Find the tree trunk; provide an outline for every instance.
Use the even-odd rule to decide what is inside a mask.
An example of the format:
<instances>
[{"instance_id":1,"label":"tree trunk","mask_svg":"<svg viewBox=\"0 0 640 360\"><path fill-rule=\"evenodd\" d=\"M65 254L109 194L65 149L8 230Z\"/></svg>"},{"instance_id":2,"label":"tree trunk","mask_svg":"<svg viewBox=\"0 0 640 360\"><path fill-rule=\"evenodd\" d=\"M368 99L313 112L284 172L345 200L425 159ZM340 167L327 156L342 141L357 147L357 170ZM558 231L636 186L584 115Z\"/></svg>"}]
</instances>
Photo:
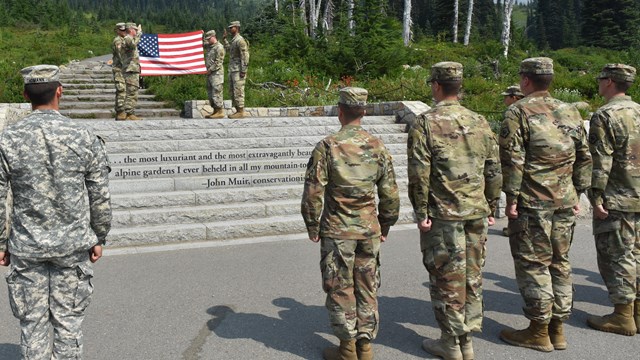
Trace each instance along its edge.
<instances>
[{"instance_id":1,"label":"tree trunk","mask_svg":"<svg viewBox=\"0 0 640 360\"><path fill-rule=\"evenodd\" d=\"M306 0L299 0L299 4L298 4L300 11L300 16L302 21L305 26L309 23L307 23L306 12Z\"/></svg>"},{"instance_id":2,"label":"tree trunk","mask_svg":"<svg viewBox=\"0 0 640 360\"><path fill-rule=\"evenodd\" d=\"M458 42L458 28L459 8L459 0L455 0L454 3L454 9L453 30L453 42L456 43Z\"/></svg>"},{"instance_id":3,"label":"tree trunk","mask_svg":"<svg viewBox=\"0 0 640 360\"><path fill-rule=\"evenodd\" d=\"M469 43L472 21L474 6L474 0L468 0L469 2L468 12L467 17L467 21L464 38L464 44L466 47Z\"/></svg>"},{"instance_id":4,"label":"tree trunk","mask_svg":"<svg viewBox=\"0 0 640 360\"><path fill-rule=\"evenodd\" d=\"M354 35L355 24L354 15L354 6L355 8L354 0L348 0L348 15L349 23L348 27L351 34L352 35Z\"/></svg>"},{"instance_id":5,"label":"tree trunk","mask_svg":"<svg viewBox=\"0 0 640 360\"><path fill-rule=\"evenodd\" d=\"M316 32L317 21L315 17L316 12L315 11L315 4L316 0L308 0L309 2L309 33L312 38L315 38Z\"/></svg>"},{"instance_id":6,"label":"tree trunk","mask_svg":"<svg viewBox=\"0 0 640 360\"><path fill-rule=\"evenodd\" d=\"M504 48L503 54L506 58L508 55L510 39L511 16L515 0L505 0L504 6L503 21L503 29L501 37L501 41Z\"/></svg>"},{"instance_id":7,"label":"tree trunk","mask_svg":"<svg viewBox=\"0 0 640 360\"><path fill-rule=\"evenodd\" d=\"M333 29L334 7L333 0L327 0L323 17L323 26L325 30L329 32Z\"/></svg>"},{"instance_id":8,"label":"tree trunk","mask_svg":"<svg viewBox=\"0 0 640 360\"><path fill-rule=\"evenodd\" d=\"M279 0L275 0L275 9L276 13L279 12Z\"/></svg>"},{"instance_id":9,"label":"tree trunk","mask_svg":"<svg viewBox=\"0 0 640 360\"><path fill-rule=\"evenodd\" d=\"M412 11L412 0L405 0L404 12L403 17L403 34L404 46L408 46L412 39L412 19L411 15Z\"/></svg>"}]
</instances>

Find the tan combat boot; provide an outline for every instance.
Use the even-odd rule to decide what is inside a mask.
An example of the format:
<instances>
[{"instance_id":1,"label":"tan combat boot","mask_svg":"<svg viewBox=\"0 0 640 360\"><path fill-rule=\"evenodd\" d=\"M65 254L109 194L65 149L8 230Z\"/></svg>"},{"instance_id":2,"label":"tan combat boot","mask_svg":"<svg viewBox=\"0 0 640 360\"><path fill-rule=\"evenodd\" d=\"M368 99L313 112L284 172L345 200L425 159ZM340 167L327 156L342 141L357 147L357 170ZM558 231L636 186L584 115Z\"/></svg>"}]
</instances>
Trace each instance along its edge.
<instances>
[{"instance_id":1,"label":"tan combat boot","mask_svg":"<svg viewBox=\"0 0 640 360\"><path fill-rule=\"evenodd\" d=\"M637 330L637 334L638 332L640 335L640 300L636 300L635 303L635 313L634 318Z\"/></svg>"},{"instance_id":2,"label":"tan combat boot","mask_svg":"<svg viewBox=\"0 0 640 360\"><path fill-rule=\"evenodd\" d=\"M230 115L229 116L230 119L242 118L246 117L245 116L244 108L240 107L237 107L236 110L237 110L234 114Z\"/></svg>"},{"instance_id":3,"label":"tan combat boot","mask_svg":"<svg viewBox=\"0 0 640 360\"><path fill-rule=\"evenodd\" d=\"M359 339L356 343L356 348L357 356L358 360L373 360L373 352L371 343L369 339Z\"/></svg>"},{"instance_id":4,"label":"tan combat boot","mask_svg":"<svg viewBox=\"0 0 640 360\"><path fill-rule=\"evenodd\" d=\"M323 354L323 358L326 360L359 360L356 351L356 342L354 338L350 340L340 340L340 347L332 346L328 347L324 349Z\"/></svg>"},{"instance_id":5,"label":"tan combat boot","mask_svg":"<svg viewBox=\"0 0 640 360\"><path fill-rule=\"evenodd\" d=\"M554 350L554 347L550 340L548 332L548 325L537 321L531 321L528 328L521 330L503 330L500 334L500 338L507 343L513 345L532 349L545 352L550 352Z\"/></svg>"},{"instance_id":6,"label":"tan combat boot","mask_svg":"<svg viewBox=\"0 0 640 360\"><path fill-rule=\"evenodd\" d=\"M143 120L143 119L138 117L134 114L128 114L126 118L126 120L132 120L134 121L139 120Z\"/></svg>"},{"instance_id":7,"label":"tan combat boot","mask_svg":"<svg viewBox=\"0 0 640 360\"><path fill-rule=\"evenodd\" d=\"M563 330L563 322L557 319L552 319L548 327L548 331L551 343L552 343L555 350L565 350L567 347L567 342Z\"/></svg>"},{"instance_id":8,"label":"tan combat boot","mask_svg":"<svg viewBox=\"0 0 640 360\"><path fill-rule=\"evenodd\" d=\"M606 332L616 333L622 335L631 336L635 335L638 330L634 319L634 303L628 304L615 304L614 312L611 314L603 316L590 316L587 320L587 324L594 329Z\"/></svg>"},{"instance_id":9,"label":"tan combat boot","mask_svg":"<svg viewBox=\"0 0 640 360\"><path fill-rule=\"evenodd\" d=\"M128 115L124 112L118 112L115 119L117 121L121 121L126 120L127 116Z\"/></svg>"},{"instance_id":10,"label":"tan combat boot","mask_svg":"<svg viewBox=\"0 0 640 360\"><path fill-rule=\"evenodd\" d=\"M422 348L427 352L433 355L438 356L446 360L464 360L461 350L458 337L442 333L441 338L438 340L426 339L423 341Z\"/></svg>"},{"instance_id":11,"label":"tan combat boot","mask_svg":"<svg viewBox=\"0 0 640 360\"><path fill-rule=\"evenodd\" d=\"M467 333L467 334L459 336L459 341L462 354L464 360L473 360L474 358L474 354L472 340L471 333Z\"/></svg>"},{"instance_id":12,"label":"tan combat boot","mask_svg":"<svg viewBox=\"0 0 640 360\"><path fill-rule=\"evenodd\" d=\"M214 111L212 114L205 116L205 118L210 119L224 118L225 115L222 108L218 108L214 107Z\"/></svg>"}]
</instances>

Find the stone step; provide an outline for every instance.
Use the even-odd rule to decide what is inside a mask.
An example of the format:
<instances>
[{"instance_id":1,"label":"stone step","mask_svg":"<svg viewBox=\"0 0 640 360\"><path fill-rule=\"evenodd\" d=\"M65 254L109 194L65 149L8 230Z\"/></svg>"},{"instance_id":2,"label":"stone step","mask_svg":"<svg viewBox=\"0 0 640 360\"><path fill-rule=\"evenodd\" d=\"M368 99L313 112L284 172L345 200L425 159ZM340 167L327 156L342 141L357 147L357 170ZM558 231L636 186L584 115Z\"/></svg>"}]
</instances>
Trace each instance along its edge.
<instances>
[{"instance_id":1,"label":"stone step","mask_svg":"<svg viewBox=\"0 0 640 360\"><path fill-rule=\"evenodd\" d=\"M70 68L60 70L60 78L67 77L78 76L95 77L112 76L113 72L111 67L101 69L93 70Z\"/></svg>"},{"instance_id":2,"label":"stone step","mask_svg":"<svg viewBox=\"0 0 640 360\"><path fill-rule=\"evenodd\" d=\"M110 102L81 101L69 101L65 99L60 102L60 110L83 109L113 109L114 107L115 97L113 97ZM162 102L145 100L137 101L136 109L151 109L164 108L168 105Z\"/></svg>"},{"instance_id":3,"label":"stone step","mask_svg":"<svg viewBox=\"0 0 640 360\"><path fill-rule=\"evenodd\" d=\"M67 95L105 95L109 94L115 98L115 88L71 88L63 87L63 98ZM147 94L147 89L139 89L138 94Z\"/></svg>"},{"instance_id":4,"label":"stone step","mask_svg":"<svg viewBox=\"0 0 640 360\"><path fill-rule=\"evenodd\" d=\"M152 178L133 178L112 172L109 176L115 178L110 183L110 190L112 194L181 191L245 188L250 187L256 188L270 186L278 186L300 184L304 184L304 175L306 168L284 172L229 175L219 175L214 173L204 176L164 177L157 178L152 174L146 174ZM394 168L397 179L407 178L407 166L395 165L396 162L405 161L397 157L394 161ZM158 166L154 171L161 172L165 168Z\"/></svg>"},{"instance_id":5,"label":"stone step","mask_svg":"<svg viewBox=\"0 0 640 360\"><path fill-rule=\"evenodd\" d=\"M70 95L66 89L63 96L61 99L61 104L68 102L75 102L79 101L86 102L107 102L111 104L115 103L115 93L103 94L86 94ZM139 102L153 100L155 97L155 95L149 94L139 94L138 97Z\"/></svg>"},{"instance_id":6,"label":"stone step","mask_svg":"<svg viewBox=\"0 0 640 360\"><path fill-rule=\"evenodd\" d=\"M110 154L120 153L172 152L187 151L210 150L250 149L295 147L313 147L325 136L319 135L315 136L283 137L259 138L239 138L217 139L184 140L164 141L160 140L154 141L123 142L113 141L107 142L107 149ZM407 138L407 133L395 133L393 134L384 134L376 135L386 144L406 144Z\"/></svg>"},{"instance_id":7,"label":"stone step","mask_svg":"<svg viewBox=\"0 0 640 360\"><path fill-rule=\"evenodd\" d=\"M62 82L63 89L110 89L114 91L115 91L115 86L113 82L109 83L100 83L96 82L84 83L68 83Z\"/></svg>"},{"instance_id":8,"label":"stone step","mask_svg":"<svg viewBox=\"0 0 640 360\"><path fill-rule=\"evenodd\" d=\"M306 233L306 228L300 214L293 215L266 217L255 219L245 219L228 221L191 224L149 226L116 228L112 229L107 238L108 246L128 246L179 243L199 241L218 241L283 234ZM412 209L408 207L402 207L398 224L414 222Z\"/></svg>"},{"instance_id":9,"label":"stone step","mask_svg":"<svg viewBox=\"0 0 640 360\"><path fill-rule=\"evenodd\" d=\"M294 148L282 148L256 149L252 151L246 149L230 150L219 150L214 152L209 150L178 152L152 153L113 153L109 154L109 159L114 166L122 166L127 165L131 167L138 165L158 165L171 163L178 164L186 164L236 161L240 160L245 161L264 161L279 160L308 159L311 155L313 147L296 147ZM406 155L406 144L387 144L386 146L393 157Z\"/></svg>"},{"instance_id":10,"label":"stone step","mask_svg":"<svg viewBox=\"0 0 640 360\"><path fill-rule=\"evenodd\" d=\"M59 77L60 82L64 84L80 84L85 83L89 84L94 83L114 83L113 75L109 73L110 74L104 73L106 74L88 75L80 75L76 74L72 75L61 74Z\"/></svg>"},{"instance_id":11,"label":"stone step","mask_svg":"<svg viewBox=\"0 0 640 360\"><path fill-rule=\"evenodd\" d=\"M113 109L68 109L64 110L60 109L61 114L70 118L89 119L95 118L96 119L100 119L115 118L115 113ZM151 109L136 109L135 114L142 118L175 118L180 116L180 111L175 109L163 108L153 108Z\"/></svg>"}]
</instances>

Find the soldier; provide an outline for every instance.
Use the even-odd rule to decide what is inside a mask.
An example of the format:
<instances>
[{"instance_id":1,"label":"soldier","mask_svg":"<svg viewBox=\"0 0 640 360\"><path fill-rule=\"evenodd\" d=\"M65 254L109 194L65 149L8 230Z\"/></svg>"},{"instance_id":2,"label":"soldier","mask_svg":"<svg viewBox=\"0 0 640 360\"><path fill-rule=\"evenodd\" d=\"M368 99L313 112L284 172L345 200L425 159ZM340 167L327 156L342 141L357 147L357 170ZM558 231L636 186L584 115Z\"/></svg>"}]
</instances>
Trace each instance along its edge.
<instances>
[{"instance_id":1,"label":"soldier","mask_svg":"<svg viewBox=\"0 0 640 360\"><path fill-rule=\"evenodd\" d=\"M124 107L126 96L126 88L123 70L121 54L122 52L123 40L126 34L126 23L116 23L116 30L117 36L113 39L112 46L112 69L116 91L115 108L116 116L116 120L123 120L126 118L125 107Z\"/></svg>"},{"instance_id":2,"label":"soldier","mask_svg":"<svg viewBox=\"0 0 640 360\"><path fill-rule=\"evenodd\" d=\"M503 101L506 106L509 106L523 98L524 98L524 94L521 91L519 85L512 85L514 86L510 86L500 95L504 96L504 100Z\"/></svg>"},{"instance_id":3,"label":"soldier","mask_svg":"<svg viewBox=\"0 0 640 360\"><path fill-rule=\"evenodd\" d=\"M342 126L339 132L329 136L317 144L307 166L306 177L301 209L310 240L314 242L321 241L321 266L324 290L327 294L326 303L334 333L340 340L340 346L325 349L323 355L326 360L373 360L373 352L370 342L377 336L378 320L377 290L379 285L379 268L378 256L381 242L385 241L391 226L397 221L399 213L399 198L391 156L381 140L371 135L361 127L361 120L365 113L367 94L365 89L348 87L341 90L337 116ZM376 187L379 200L378 211L376 211Z\"/></svg>"},{"instance_id":4,"label":"soldier","mask_svg":"<svg viewBox=\"0 0 640 360\"><path fill-rule=\"evenodd\" d=\"M510 106L505 113L499 139L506 205L505 212L509 220L509 240L515 267L516 280L525 303L523 310L530 323L529 327L523 330L503 330L500 335L501 339L510 344L547 352L566 349L567 345L563 330L563 322L567 320L571 312L572 302L572 282L569 255L576 215L579 211L579 194L589 189L592 165L582 119L576 108L551 97L548 89L553 79L553 62L549 57L523 59L520 66L520 87L526 98Z\"/></svg>"},{"instance_id":5,"label":"soldier","mask_svg":"<svg viewBox=\"0 0 640 360\"><path fill-rule=\"evenodd\" d=\"M455 62L441 62L432 66L429 81L433 98L437 103L434 108L419 116L409 132L408 147L409 196L418 222L423 263L430 275L430 289L432 305L441 333L440 340L425 340L422 345L424 350L434 355L449 359L474 359L471 332L481 330L483 314L482 295L482 268L484 261L488 226L495 224L494 215L499 198L502 179L497 141L485 118L461 106L457 98L462 84L463 66Z\"/></svg>"},{"instance_id":6,"label":"soldier","mask_svg":"<svg viewBox=\"0 0 640 360\"><path fill-rule=\"evenodd\" d=\"M224 47L217 39L215 30L210 30L205 35L205 40L209 48L207 54L206 60L207 76L207 92L209 101L214 110L212 114L206 116L207 119L224 118L223 105L223 94L224 72L223 64L225 55L225 51Z\"/></svg>"},{"instance_id":7,"label":"soldier","mask_svg":"<svg viewBox=\"0 0 640 360\"><path fill-rule=\"evenodd\" d=\"M593 229L595 237L599 270L609 292L609 297L615 308L613 313L602 317L594 316L588 318L588 325L597 330L631 336L640 328L640 160L637 155L640 148L640 105L634 102L626 93L635 80L636 68L621 64L606 64L598 78L599 93L608 102L591 116L589 136L590 149L593 159L592 185L589 197L593 207Z\"/></svg>"},{"instance_id":8,"label":"soldier","mask_svg":"<svg viewBox=\"0 0 640 360\"><path fill-rule=\"evenodd\" d=\"M3 220L0 225L0 265L11 265L6 277L10 303L14 316L20 320L21 332L21 353L23 359L80 359L82 354L82 334L81 327L86 307L91 303L93 270L91 264L102 257L102 246L110 229L111 213L108 179L109 164L102 140L85 127L61 115L58 111L62 88L58 76L59 68L51 65L39 65L22 69L25 98L31 102L33 112L18 123L8 126L0 136L0 203L4 204L10 187L14 198L10 234ZM6 219L5 206L0 206L0 219Z\"/></svg>"},{"instance_id":9,"label":"soldier","mask_svg":"<svg viewBox=\"0 0 640 360\"><path fill-rule=\"evenodd\" d=\"M120 117L116 120L143 120L134 114L136 105L137 105L140 73L139 54L137 47L142 34L142 29L141 25L137 25L129 21L126 25L127 34L123 39L121 56L122 62L122 66L124 70L124 77L126 85L126 97L124 103L124 107L125 111L124 118Z\"/></svg>"},{"instance_id":10,"label":"soldier","mask_svg":"<svg viewBox=\"0 0 640 360\"><path fill-rule=\"evenodd\" d=\"M230 53L229 68L229 87L233 105L236 109L236 113L229 116L229 118L245 118L244 105L244 88L249 61L249 43L240 34L240 21L232 21L228 27L233 37L230 44L226 39L227 33L226 28L223 35L224 48Z\"/></svg>"}]
</instances>

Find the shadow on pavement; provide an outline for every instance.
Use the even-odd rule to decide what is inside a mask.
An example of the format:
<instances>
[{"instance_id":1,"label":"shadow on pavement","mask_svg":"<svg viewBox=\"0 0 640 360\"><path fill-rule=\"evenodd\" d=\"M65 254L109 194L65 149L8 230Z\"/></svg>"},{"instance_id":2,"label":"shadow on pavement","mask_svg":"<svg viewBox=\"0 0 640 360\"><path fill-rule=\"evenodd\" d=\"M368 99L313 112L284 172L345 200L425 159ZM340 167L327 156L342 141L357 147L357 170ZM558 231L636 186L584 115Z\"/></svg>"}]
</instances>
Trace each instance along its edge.
<instances>
[{"instance_id":1,"label":"shadow on pavement","mask_svg":"<svg viewBox=\"0 0 640 360\"><path fill-rule=\"evenodd\" d=\"M3 343L1 344L0 345L0 359L19 359L21 355L20 350L20 346L15 344L11 344Z\"/></svg>"},{"instance_id":2,"label":"shadow on pavement","mask_svg":"<svg viewBox=\"0 0 640 360\"><path fill-rule=\"evenodd\" d=\"M400 352L420 357L424 357L427 354L422 350L421 345L423 340L427 334L420 334L404 325L405 324L426 325L433 326L437 329L438 327L429 301L405 297L394 297L380 296L378 299L380 316L381 317L379 335L373 343L396 349Z\"/></svg>"}]
</instances>

